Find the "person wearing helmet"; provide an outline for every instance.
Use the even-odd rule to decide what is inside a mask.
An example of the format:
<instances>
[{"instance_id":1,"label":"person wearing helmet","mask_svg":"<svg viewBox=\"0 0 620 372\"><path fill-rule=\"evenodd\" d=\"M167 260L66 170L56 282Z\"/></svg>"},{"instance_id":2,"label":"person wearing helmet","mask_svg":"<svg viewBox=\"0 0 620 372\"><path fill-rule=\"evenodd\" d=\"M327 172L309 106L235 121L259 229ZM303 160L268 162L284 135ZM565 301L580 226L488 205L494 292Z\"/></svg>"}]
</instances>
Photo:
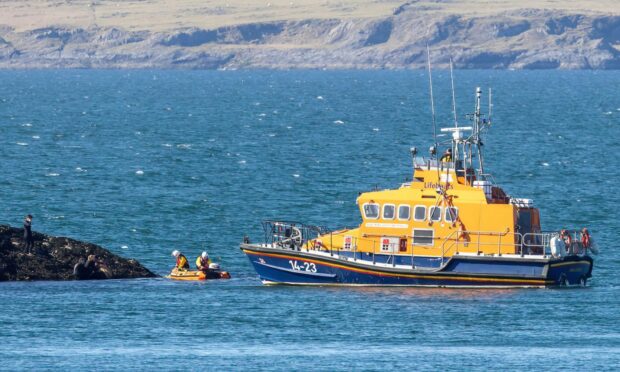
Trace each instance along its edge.
<instances>
[{"instance_id":1,"label":"person wearing helmet","mask_svg":"<svg viewBox=\"0 0 620 372\"><path fill-rule=\"evenodd\" d=\"M198 256L195 262L196 266L197 269L206 273L209 269L209 267L211 263L211 261L207 252L203 251L201 255Z\"/></svg>"},{"instance_id":2,"label":"person wearing helmet","mask_svg":"<svg viewBox=\"0 0 620 372\"><path fill-rule=\"evenodd\" d=\"M172 251L172 256L176 258L176 268L179 270L187 270L190 268L189 263L187 259L180 251L176 250Z\"/></svg>"},{"instance_id":3,"label":"person wearing helmet","mask_svg":"<svg viewBox=\"0 0 620 372\"><path fill-rule=\"evenodd\" d=\"M445 153L444 153L440 159L441 162L451 162L452 160L452 149L450 148L448 148Z\"/></svg>"}]
</instances>

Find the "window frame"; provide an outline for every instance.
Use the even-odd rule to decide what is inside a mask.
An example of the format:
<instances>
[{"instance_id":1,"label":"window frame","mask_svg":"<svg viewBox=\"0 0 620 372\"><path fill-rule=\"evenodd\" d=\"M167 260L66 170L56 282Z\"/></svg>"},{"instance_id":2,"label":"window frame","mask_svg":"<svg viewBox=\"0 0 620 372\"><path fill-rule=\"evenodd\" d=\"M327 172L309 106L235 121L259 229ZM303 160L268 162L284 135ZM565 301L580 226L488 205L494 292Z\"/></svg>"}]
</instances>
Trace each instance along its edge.
<instances>
[{"instance_id":1,"label":"window frame","mask_svg":"<svg viewBox=\"0 0 620 372\"><path fill-rule=\"evenodd\" d=\"M426 221L426 220L428 209L426 205L415 205L414 207L413 220L416 221L421 222ZM418 219L417 220L415 210L419 207L424 208L424 218L422 219Z\"/></svg>"},{"instance_id":2,"label":"window frame","mask_svg":"<svg viewBox=\"0 0 620 372\"><path fill-rule=\"evenodd\" d=\"M447 207L445 208L444 209L444 221L451 223L456 222L458 219L458 214L459 210L458 207ZM450 220L448 219L449 213L448 213L450 209L452 209L456 211L454 220Z\"/></svg>"},{"instance_id":3,"label":"window frame","mask_svg":"<svg viewBox=\"0 0 620 372\"><path fill-rule=\"evenodd\" d=\"M419 246L430 247L434 246L434 240L435 238L434 229L420 228L416 228L412 229L412 246ZM425 237L422 239L430 239L430 243L428 244L421 244L416 242L416 231L429 231L432 233L430 237Z\"/></svg>"},{"instance_id":4,"label":"window frame","mask_svg":"<svg viewBox=\"0 0 620 372\"><path fill-rule=\"evenodd\" d=\"M368 202L370 203L365 203L362 205L362 209L364 216L365 219L372 220L376 220L380 217L382 209L380 204L376 203L372 203ZM366 206L369 205L376 205L378 209L377 210L377 216L375 217L369 217L366 212Z\"/></svg>"},{"instance_id":5,"label":"window frame","mask_svg":"<svg viewBox=\"0 0 620 372\"><path fill-rule=\"evenodd\" d=\"M411 206L407 204L399 204L397 210L398 208L398 220L401 221L406 221L410 220L411 216ZM401 219L400 208L402 207L407 207L408 209L408 215L406 219L402 218Z\"/></svg>"},{"instance_id":6,"label":"window frame","mask_svg":"<svg viewBox=\"0 0 620 372\"><path fill-rule=\"evenodd\" d=\"M394 220L396 217L396 205L391 203L387 203L382 205L381 212L382 210L381 216L383 220ZM389 206L391 206L393 209L393 216L390 218L386 218L385 215L385 208Z\"/></svg>"},{"instance_id":7,"label":"window frame","mask_svg":"<svg viewBox=\"0 0 620 372\"><path fill-rule=\"evenodd\" d=\"M439 222L442 220L443 212L443 207L439 206L432 206L428 208L428 220L431 222ZM434 209L439 209L439 218L436 220L433 219L432 216Z\"/></svg>"}]
</instances>

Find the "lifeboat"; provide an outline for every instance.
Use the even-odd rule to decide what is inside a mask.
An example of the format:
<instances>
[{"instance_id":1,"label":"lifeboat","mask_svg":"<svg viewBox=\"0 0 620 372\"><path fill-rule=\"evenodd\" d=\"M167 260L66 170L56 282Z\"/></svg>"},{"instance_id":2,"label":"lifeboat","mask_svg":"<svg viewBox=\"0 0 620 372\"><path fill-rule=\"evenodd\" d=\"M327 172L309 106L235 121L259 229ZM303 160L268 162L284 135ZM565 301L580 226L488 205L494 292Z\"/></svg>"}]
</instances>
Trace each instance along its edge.
<instances>
[{"instance_id":1,"label":"lifeboat","mask_svg":"<svg viewBox=\"0 0 620 372\"><path fill-rule=\"evenodd\" d=\"M263 221L265 242L251 244L246 238L239 248L246 254L264 284L325 285L467 287L546 287L576 285L585 286L592 273L593 265L591 237L583 238L581 230L558 229L549 231L542 230L540 211L531 199L511 197L485 169L481 148L483 135L491 124L491 101L486 115L481 112L481 89L477 87L475 112L466 116L471 122L469 126L459 126L455 120L454 126L440 129L448 140L439 143L436 135L427 156L421 156L417 148L411 147L413 166L412 181L391 189L362 192L356 200L362 221L356 228L331 231L323 227L288 221ZM446 150L440 158L438 149Z\"/></svg>"},{"instance_id":2,"label":"lifeboat","mask_svg":"<svg viewBox=\"0 0 620 372\"><path fill-rule=\"evenodd\" d=\"M230 279L231 275L226 271L222 271L218 269L211 269L206 273L202 271L198 270L179 270L175 267L167 277L168 278L173 280L188 281L201 281L215 279Z\"/></svg>"}]
</instances>

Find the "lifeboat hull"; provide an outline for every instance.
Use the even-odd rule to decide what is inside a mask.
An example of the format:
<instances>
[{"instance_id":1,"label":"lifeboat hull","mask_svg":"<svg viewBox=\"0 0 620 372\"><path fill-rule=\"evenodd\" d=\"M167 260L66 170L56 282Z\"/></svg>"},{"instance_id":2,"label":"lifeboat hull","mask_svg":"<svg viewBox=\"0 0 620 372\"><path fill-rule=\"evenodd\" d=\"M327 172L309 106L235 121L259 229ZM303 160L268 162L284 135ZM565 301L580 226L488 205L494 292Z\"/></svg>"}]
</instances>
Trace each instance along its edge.
<instances>
[{"instance_id":1,"label":"lifeboat hull","mask_svg":"<svg viewBox=\"0 0 620 372\"><path fill-rule=\"evenodd\" d=\"M197 270L190 270L184 271L173 269L171 273L166 277L173 280L188 281L201 281L215 279L230 279L230 274L225 271L216 271L212 270L205 274L204 272Z\"/></svg>"},{"instance_id":2,"label":"lifeboat hull","mask_svg":"<svg viewBox=\"0 0 620 372\"><path fill-rule=\"evenodd\" d=\"M388 258L378 256L373 260L359 256L334 255L324 252L319 253L268 247L258 245L244 244L240 246L253 265L263 283L268 284L312 285L404 286L455 287L549 287L565 285L584 285L591 274L593 263L589 256L571 256L560 258L533 258L521 257L460 255L447 258L437 267L419 267L416 260L412 266L410 258L408 265L398 261L391 265Z\"/></svg>"}]
</instances>

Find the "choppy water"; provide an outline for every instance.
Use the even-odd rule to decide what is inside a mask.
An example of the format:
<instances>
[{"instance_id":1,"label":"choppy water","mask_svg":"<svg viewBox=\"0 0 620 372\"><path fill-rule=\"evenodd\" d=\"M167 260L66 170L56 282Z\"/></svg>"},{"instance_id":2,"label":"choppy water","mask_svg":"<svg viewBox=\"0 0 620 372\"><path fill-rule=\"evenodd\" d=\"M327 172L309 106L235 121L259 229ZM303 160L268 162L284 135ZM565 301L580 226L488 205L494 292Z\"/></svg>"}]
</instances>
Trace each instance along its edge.
<instances>
[{"instance_id":1,"label":"choppy water","mask_svg":"<svg viewBox=\"0 0 620 372\"><path fill-rule=\"evenodd\" d=\"M60 71L1 71L0 80L0 223L20 225L24 214L33 213L35 230L94 242L125 256L136 258L162 276L172 264L171 250L178 247L193 257L205 247L234 275L229 282L173 283L164 279L131 281L0 283L0 369L178 369L369 370L409 368L418 370L555 369L607 370L620 366L620 281L617 274L620 257L617 247L620 169L615 158L620 147L620 72L457 71L457 110L461 116L472 111L474 86L493 87L495 124L486 140L487 168L512 196L533 198L541 209L544 229L589 226L601 248L589 288L569 290L483 290L262 287L237 245L244 234L261 240L260 220L277 217L336 227L359 223L355 201L358 191L395 186L410 176L409 146L425 149L431 142L427 81L424 72L318 72ZM439 70L434 76L439 122L452 126L448 74Z\"/></svg>"}]
</instances>

